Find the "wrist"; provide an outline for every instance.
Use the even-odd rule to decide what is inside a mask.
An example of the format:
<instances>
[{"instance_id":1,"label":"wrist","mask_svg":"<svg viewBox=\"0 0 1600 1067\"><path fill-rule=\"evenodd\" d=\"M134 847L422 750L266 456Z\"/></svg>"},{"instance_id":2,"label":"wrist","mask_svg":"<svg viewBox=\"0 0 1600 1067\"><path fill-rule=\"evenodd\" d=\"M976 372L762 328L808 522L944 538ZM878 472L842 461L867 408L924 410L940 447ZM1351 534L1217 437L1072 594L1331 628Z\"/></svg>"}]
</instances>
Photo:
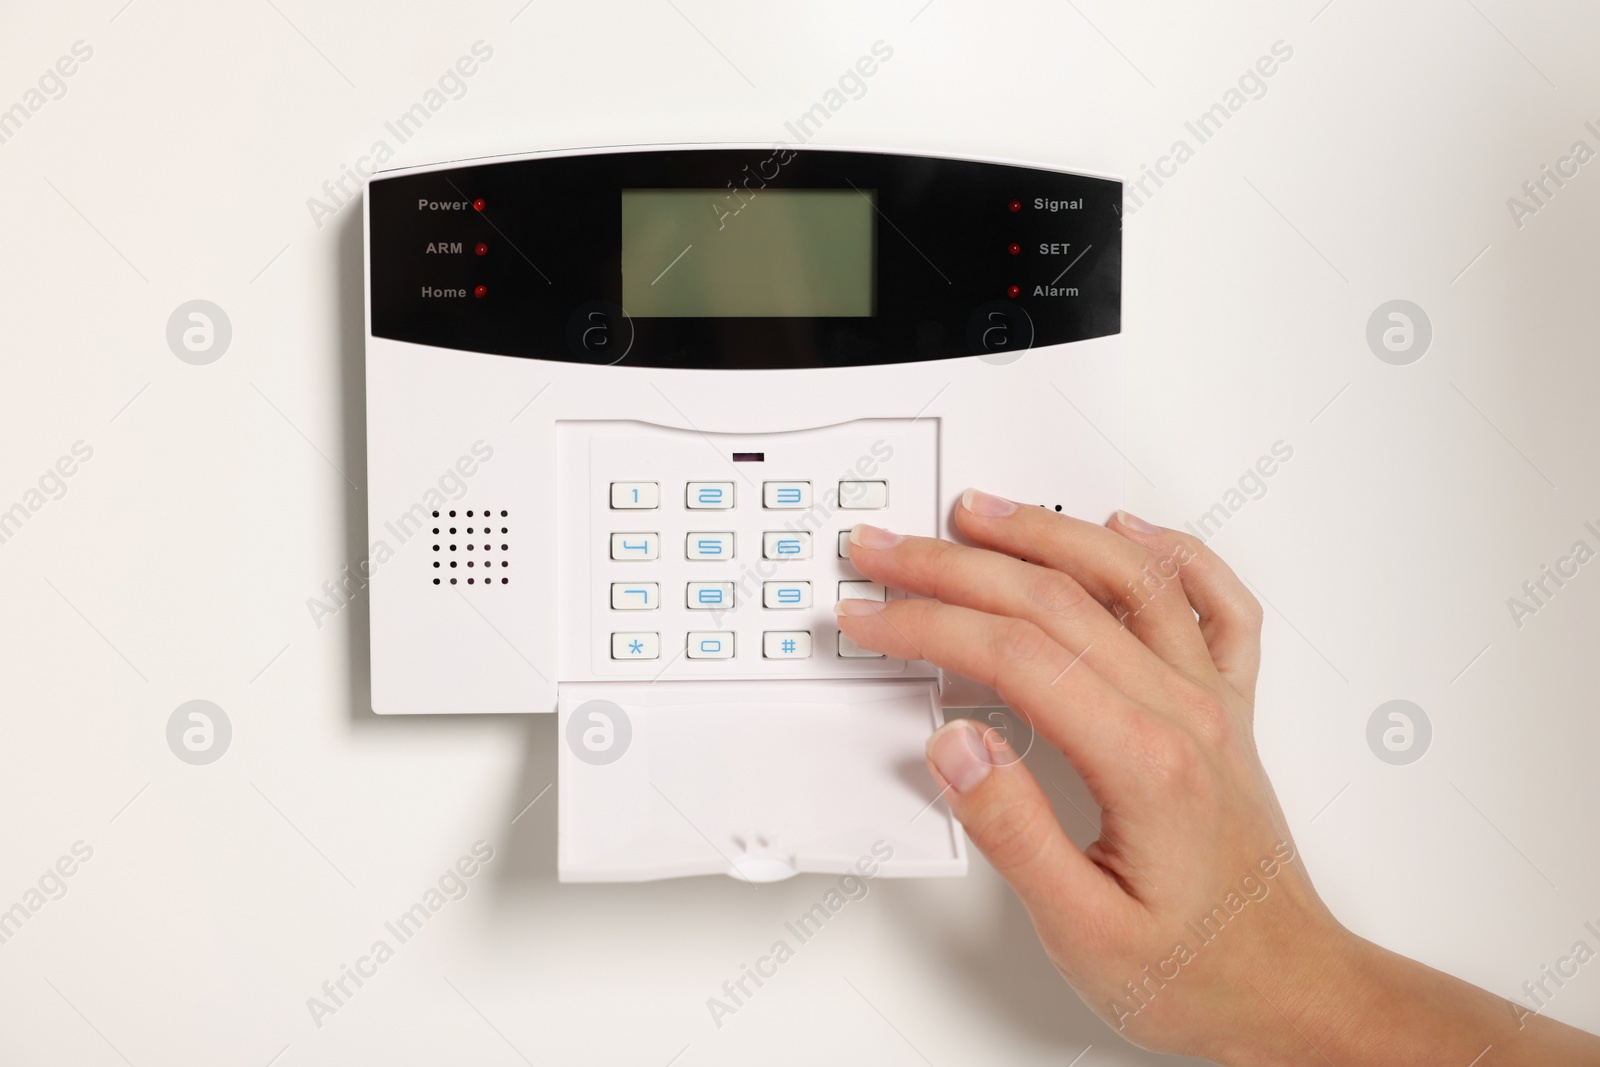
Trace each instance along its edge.
<instances>
[{"instance_id":1,"label":"wrist","mask_svg":"<svg viewBox=\"0 0 1600 1067\"><path fill-rule=\"evenodd\" d=\"M1353 1065L1367 1062L1364 1047L1372 1042L1373 1011L1385 1005L1382 950L1344 928L1330 917L1309 917L1292 938L1295 951L1279 954L1257 974L1244 976L1245 985L1236 993L1244 1008L1242 1021L1210 1057L1229 1067L1281 1067L1286 1064L1334 1062Z\"/></svg>"},{"instance_id":2,"label":"wrist","mask_svg":"<svg viewBox=\"0 0 1600 1067\"><path fill-rule=\"evenodd\" d=\"M1439 1063L1472 1064L1492 1046L1497 1062L1508 1067L1578 1061L1580 1055L1594 1055L1593 1038L1549 1019L1520 1019L1514 1004L1471 984L1383 948L1344 929L1330 919L1328 928L1301 941L1304 950L1240 991L1241 999L1254 1000L1260 1010L1235 1029L1234 1044L1212 1057L1229 1067L1281 1067L1286 1064L1338 1064L1343 1067L1420 1067Z\"/></svg>"}]
</instances>

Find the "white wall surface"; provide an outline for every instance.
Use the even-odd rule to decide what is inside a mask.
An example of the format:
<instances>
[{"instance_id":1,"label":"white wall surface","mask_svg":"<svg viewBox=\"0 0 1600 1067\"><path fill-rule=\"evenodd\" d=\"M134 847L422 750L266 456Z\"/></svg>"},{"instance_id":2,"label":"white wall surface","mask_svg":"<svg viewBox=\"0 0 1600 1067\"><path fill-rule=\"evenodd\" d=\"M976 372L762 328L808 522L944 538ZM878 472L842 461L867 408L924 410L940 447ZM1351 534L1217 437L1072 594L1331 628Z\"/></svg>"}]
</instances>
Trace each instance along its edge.
<instances>
[{"instance_id":1,"label":"white wall surface","mask_svg":"<svg viewBox=\"0 0 1600 1067\"><path fill-rule=\"evenodd\" d=\"M1570 0L929 3L758 5L722 0L393 2L101 0L7 6L0 14L0 109L26 100L46 70L81 41L93 52L0 148L0 510L20 502L78 441L92 451L0 547L0 909L19 901L80 840L93 854L0 950L0 1062L88 1064L776 1063L1041 1064L1152 1065L1072 999L1037 947L1022 909L979 858L967 880L874 883L719 1029L705 1005L828 888L818 877L757 888L723 879L598 888L554 883L554 794L526 808L555 775L555 718L376 719L366 708L363 599L317 625L306 603L364 552L359 207L317 220L308 206L477 40L494 55L395 157L395 165L578 145L775 139L879 39L894 56L824 128L828 143L1020 158L1136 177L1185 139L1194 152L1126 221L1130 510L1173 525L1199 518L1280 440L1294 456L1212 541L1269 602L1258 734L1309 869L1339 917L1362 934L1511 997L1599 923L1600 561L1587 564L1519 626L1507 602L1581 540L1600 550L1596 431L1600 162L1584 165L1534 213L1515 220L1507 202L1581 140L1600 151L1600 8ZM314 1023L306 1003L480 839L495 858L335 1014ZM206 367L176 360L164 337L171 311L197 297L224 308L234 331L228 351ZM190 767L168 750L167 719L192 698L223 707L234 732L223 760ZM1394 767L1368 750L1367 719L1389 699L1413 700L1433 724L1426 758ZM1434 336L1420 361L1391 366L1368 349L1368 316L1392 298L1420 305ZM1185 129L1280 40L1293 54L1206 144ZM1600 965L1568 981L1549 1011L1600 1030ZM1081 786L1057 756L1035 768L1081 799ZM1094 832L1066 803L1062 818L1080 842Z\"/></svg>"}]
</instances>

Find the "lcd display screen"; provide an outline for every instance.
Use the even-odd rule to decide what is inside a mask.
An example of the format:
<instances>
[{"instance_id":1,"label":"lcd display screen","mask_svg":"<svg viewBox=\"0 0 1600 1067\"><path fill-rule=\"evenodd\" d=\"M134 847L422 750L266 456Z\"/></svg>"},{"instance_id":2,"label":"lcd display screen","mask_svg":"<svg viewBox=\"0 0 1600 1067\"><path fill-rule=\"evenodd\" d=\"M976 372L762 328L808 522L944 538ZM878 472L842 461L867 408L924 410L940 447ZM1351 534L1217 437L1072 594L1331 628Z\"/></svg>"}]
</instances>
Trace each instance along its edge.
<instances>
[{"instance_id":1,"label":"lcd display screen","mask_svg":"<svg viewBox=\"0 0 1600 1067\"><path fill-rule=\"evenodd\" d=\"M876 313L876 189L742 190L680 189L625 189L621 191L623 309L631 317L695 318L768 317L870 317Z\"/></svg>"}]
</instances>

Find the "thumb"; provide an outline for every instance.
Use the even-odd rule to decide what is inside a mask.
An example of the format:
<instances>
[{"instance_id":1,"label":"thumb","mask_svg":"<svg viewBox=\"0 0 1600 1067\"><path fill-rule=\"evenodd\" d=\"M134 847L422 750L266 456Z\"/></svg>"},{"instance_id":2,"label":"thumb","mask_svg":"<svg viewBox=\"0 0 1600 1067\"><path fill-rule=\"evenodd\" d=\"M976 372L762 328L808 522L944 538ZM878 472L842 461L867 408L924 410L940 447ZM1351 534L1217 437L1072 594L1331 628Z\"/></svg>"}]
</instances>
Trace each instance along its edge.
<instances>
[{"instance_id":1,"label":"thumb","mask_svg":"<svg viewBox=\"0 0 1600 1067\"><path fill-rule=\"evenodd\" d=\"M1070 922L1071 916L1085 914L1084 903L1099 903L1109 886L1107 876L1070 841L1036 779L997 731L982 731L969 719L954 719L930 736L926 748L929 768L973 843L1039 920L1048 917Z\"/></svg>"}]
</instances>

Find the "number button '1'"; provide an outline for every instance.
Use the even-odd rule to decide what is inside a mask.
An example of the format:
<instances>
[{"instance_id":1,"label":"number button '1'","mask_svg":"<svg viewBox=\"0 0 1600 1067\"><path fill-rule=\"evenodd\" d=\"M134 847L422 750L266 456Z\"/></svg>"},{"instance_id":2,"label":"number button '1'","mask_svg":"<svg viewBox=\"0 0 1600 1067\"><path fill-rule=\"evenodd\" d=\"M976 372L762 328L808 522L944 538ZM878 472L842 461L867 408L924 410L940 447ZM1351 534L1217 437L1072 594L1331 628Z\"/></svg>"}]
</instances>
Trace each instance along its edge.
<instances>
[{"instance_id":1,"label":"number button '1'","mask_svg":"<svg viewBox=\"0 0 1600 1067\"><path fill-rule=\"evenodd\" d=\"M610 508L619 510L652 509L659 507L659 484L654 482L611 482L610 487Z\"/></svg>"}]
</instances>

